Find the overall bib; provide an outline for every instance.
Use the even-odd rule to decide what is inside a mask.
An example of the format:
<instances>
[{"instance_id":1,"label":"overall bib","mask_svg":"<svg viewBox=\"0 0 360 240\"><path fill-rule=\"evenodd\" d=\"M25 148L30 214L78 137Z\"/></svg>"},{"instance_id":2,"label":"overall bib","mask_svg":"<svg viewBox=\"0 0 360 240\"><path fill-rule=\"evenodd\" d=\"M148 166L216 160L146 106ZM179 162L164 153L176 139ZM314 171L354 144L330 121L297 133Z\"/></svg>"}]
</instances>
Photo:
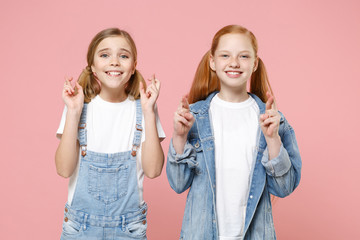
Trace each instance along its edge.
<instances>
[{"instance_id":1,"label":"overall bib","mask_svg":"<svg viewBox=\"0 0 360 240\"><path fill-rule=\"evenodd\" d=\"M93 152L86 149L87 143L86 118L88 105L84 104L80 120L78 136L80 144L81 158L75 191L71 205L66 204L64 212L63 231L62 230L61 240L79 240L83 239L90 240L142 239L146 239L147 220L146 222L147 207L146 203L140 206L138 187L136 154L141 143L142 125L142 113L140 100L136 100L136 123L132 148L130 151L107 154L103 153Z\"/></svg>"}]
</instances>

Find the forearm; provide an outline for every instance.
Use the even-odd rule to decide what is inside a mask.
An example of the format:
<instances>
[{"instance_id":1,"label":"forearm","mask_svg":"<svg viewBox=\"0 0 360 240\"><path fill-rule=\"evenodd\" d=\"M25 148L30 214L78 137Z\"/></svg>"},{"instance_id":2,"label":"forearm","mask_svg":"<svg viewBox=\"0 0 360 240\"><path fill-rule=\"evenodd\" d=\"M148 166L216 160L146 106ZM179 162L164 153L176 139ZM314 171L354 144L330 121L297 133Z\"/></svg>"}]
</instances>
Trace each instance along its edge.
<instances>
[{"instance_id":1,"label":"forearm","mask_svg":"<svg viewBox=\"0 0 360 240\"><path fill-rule=\"evenodd\" d=\"M266 170L267 174L267 182L268 188L270 193L274 195L282 198L288 196L294 190L295 186L296 178L295 169L291 161L288 153L285 148L281 146L279 155L269 161L268 160L268 153L264 152L264 155L261 161Z\"/></svg>"},{"instance_id":2,"label":"forearm","mask_svg":"<svg viewBox=\"0 0 360 240\"><path fill-rule=\"evenodd\" d=\"M177 135L174 131L172 140L173 146L177 154L182 154L184 151L184 147L186 143L187 139L187 137L188 136L184 135L185 136Z\"/></svg>"},{"instance_id":3,"label":"forearm","mask_svg":"<svg viewBox=\"0 0 360 240\"><path fill-rule=\"evenodd\" d=\"M284 197L290 194L298 185L300 181L301 175L301 171L302 163L300 154L294 132L290 125L289 126L285 119L283 128L285 131L280 134L282 143L281 147L280 145L279 155L269 161L270 158L265 150L262 161L267 173L267 183L271 194L281 197Z\"/></svg>"},{"instance_id":4,"label":"forearm","mask_svg":"<svg viewBox=\"0 0 360 240\"><path fill-rule=\"evenodd\" d=\"M182 154L177 154L173 145L173 141L171 141L169 147L167 158L167 164L166 168L168 181L171 187L175 192L180 193L184 192L185 190L189 188L193 180L196 170L194 170L198 167L198 163L196 160L196 152L194 148L190 143L185 143L184 150Z\"/></svg>"},{"instance_id":5,"label":"forearm","mask_svg":"<svg viewBox=\"0 0 360 240\"><path fill-rule=\"evenodd\" d=\"M278 156L280 152L280 148L282 144L281 141L281 139L279 135L276 136L272 138L265 138L267 143L268 152L269 158L269 162L272 158L273 159Z\"/></svg>"},{"instance_id":6,"label":"forearm","mask_svg":"<svg viewBox=\"0 0 360 240\"><path fill-rule=\"evenodd\" d=\"M145 140L142 145L142 167L144 172L147 177L152 178L158 177L161 173L163 167L164 161L164 154L160 142L158 135L156 124L156 120L155 113L154 112L150 113L144 113L145 125Z\"/></svg>"},{"instance_id":7,"label":"forearm","mask_svg":"<svg viewBox=\"0 0 360 240\"><path fill-rule=\"evenodd\" d=\"M66 117L66 121L63 133L58 147L56 152L55 159L56 166L57 172L60 176L62 176L66 178L71 176L76 166L78 160L79 148L79 144L77 140L78 124L80 117L80 113L76 111L68 111Z\"/></svg>"}]
</instances>

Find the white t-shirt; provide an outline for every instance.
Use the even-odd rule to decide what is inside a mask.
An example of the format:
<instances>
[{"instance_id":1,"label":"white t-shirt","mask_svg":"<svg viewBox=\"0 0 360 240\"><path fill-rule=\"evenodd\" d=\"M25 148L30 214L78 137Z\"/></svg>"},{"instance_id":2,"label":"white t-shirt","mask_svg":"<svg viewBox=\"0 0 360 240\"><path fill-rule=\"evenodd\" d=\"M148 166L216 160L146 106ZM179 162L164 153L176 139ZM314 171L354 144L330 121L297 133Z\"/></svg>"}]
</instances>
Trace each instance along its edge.
<instances>
[{"instance_id":1,"label":"white t-shirt","mask_svg":"<svg viewBox=\"0 0 360 240\"><path fill-rule=\"evenodd\" d=\"M247 199L250 183L250 178L254 161L254 153L256 146L256 139L259 126L259 108L255 101L251 96L246 100L240 103L226 102L215 95L212 100L210 106L210 112L214 131L215 145L216 183L216 207L218 222L220 240L239 240L243 238Z\"/></svg>"},{"instance_id":2,"label":"white t-shirt","mask_svg":"<svg viewBox=\"0 0 360 240\"><path fill-rule=\"evenodd\" d=\"M136 102L129 97L124 102L115 103L107 102L98 95L88 104L86 124L87 132L87 149L91 151L103 153L111 153L122 152L131 150L133 144L134 132L136 124ZM144 202L143 197L143 184L144 174L141 162L141 144L137 151L137 174L139 194L139 201L141 205ZM70 178L68 189L68 204L71 205L76 185L81 157L79 153L79 160L76 168L73 174ZM57 131L57 137L60 138L65 125L67 109L65 106L59 127ZM165 134L161 125L158 115L156 106L155 105L156 120L156 124L159 138L165 138ZM142 122L143 129L141 142L145 141L145 126L144 119L143 117Z\"/></svg>"}]
</instances>

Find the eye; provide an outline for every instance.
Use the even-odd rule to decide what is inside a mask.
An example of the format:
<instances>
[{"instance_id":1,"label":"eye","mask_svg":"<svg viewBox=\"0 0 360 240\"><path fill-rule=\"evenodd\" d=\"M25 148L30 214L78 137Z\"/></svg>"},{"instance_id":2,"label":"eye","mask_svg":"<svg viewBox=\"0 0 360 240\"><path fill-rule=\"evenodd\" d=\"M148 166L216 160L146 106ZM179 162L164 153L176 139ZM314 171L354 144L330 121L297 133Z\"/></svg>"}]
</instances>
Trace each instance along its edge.
<instances>
[{"instance_id":1,"label":"eye","mask_svg":"<svg viewBox=\"0 0 360 240\"><path fill-rule=\"evenodd\" d=\"M228 58L230 56L226 54L221 54L220 57L224 58Z\"/></svg>"},{"instance_id":2,"label":"eye","mask_svg":"<svg viewBox=\"0 0 360 240\"><path fill-rule=\"evenodd\" d=\"M105 53L103 53L99 56L102 58L106 58L110 56L109 55Z\"/></svg>"},{"instance_id":3,"label":"eye","mask_svg":"<svg viewBox=\"0 0 360 240\"><path fill-rule=\"evenodd\" d=\"M246 59L251 57L248 55L241 55L240 58Z\"/></svg>"},{"instance_id":4,"label":"eye","mask_svg":"<svg viewBox=\"0 0 360 240\"><path fill-rule=\"evenodd\" d=\"M128 59L130 57L128 55L122 54L121 53L120 58L124 59Z\"/></svg>"}]
</instances>

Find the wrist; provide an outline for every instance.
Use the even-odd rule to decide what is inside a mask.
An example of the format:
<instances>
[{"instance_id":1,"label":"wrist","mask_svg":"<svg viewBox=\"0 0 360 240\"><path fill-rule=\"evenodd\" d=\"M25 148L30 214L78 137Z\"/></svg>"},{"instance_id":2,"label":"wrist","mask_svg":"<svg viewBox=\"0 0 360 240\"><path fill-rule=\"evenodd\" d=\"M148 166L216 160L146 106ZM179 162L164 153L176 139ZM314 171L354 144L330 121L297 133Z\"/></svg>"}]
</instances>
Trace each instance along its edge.
<instances>
[{"instance_id":1,"label":"wrist","mask_svg":"<svg viewBox=\"0 0 360 240\"><path fill-rule=\"evenodd\" d=\"M148 109L150 110L143 110L144 119L155 119L155 113L153 109Z\"/></svg>"},{"instance_id":2,"label":"wrist","mask_svg":"<svg viewBox=\"0 0 360 240\"><path fill-rule=\"evenodd\" d=\"M184 137L174 134L172 140L172 144L174 148L176 153L178 154L182 154L184 152L184 148L186 143L186 136Z\"/></svg>"},{"instance_id":3,"label":"wrist","mask_svg":"<svg viewBox=\"0 0 360 240\"><path fill-rule=\"evenodd\" d=\"M182 135L177 135L179 134L174 133L172 137L173 141L174 144L174 142L182 144L184 143L185 144L187 139L187 135L186 134Z\"/></svg>"},{"instance_id":4,"label":"wrist","mask_svg":"<svg viewBox=\"0 0 360 240\"><path fill-rule=\"evenodd\" d=\"M274 146L277 147L275 146L280 146L281 144L281 139L279 135L277 134L276 136L270 137L265 137L266 142L268 146L269 148L270 146L270 148Z\"/></svg>"},{"instance_id":5,"label":"wrist","mask_svg":"<svg viewBox=\"0 0 360 240\"><path fill-rule=\"evenodd\" d=\"M66 112L67 116L71 117L80 118L82 111L82 109L69 109L68 107L67 114Z\"/></svg>"}]
</instances>

